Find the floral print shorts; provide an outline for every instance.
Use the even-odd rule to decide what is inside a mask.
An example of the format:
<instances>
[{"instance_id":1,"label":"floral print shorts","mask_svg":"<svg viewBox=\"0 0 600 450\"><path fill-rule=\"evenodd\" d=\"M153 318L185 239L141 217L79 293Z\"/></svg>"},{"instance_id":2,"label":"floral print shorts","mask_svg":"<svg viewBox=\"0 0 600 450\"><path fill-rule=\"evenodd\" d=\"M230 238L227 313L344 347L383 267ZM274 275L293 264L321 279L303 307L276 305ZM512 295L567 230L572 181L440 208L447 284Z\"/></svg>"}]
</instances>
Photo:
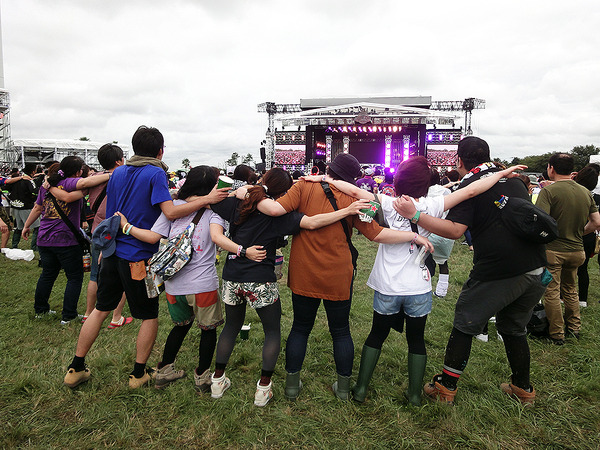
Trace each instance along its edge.
<instances>
[{"instance_id":1,"label":"floral print shorts","mask_svg":"<svg viewBox=\"0 0 600 450\"><path fill-rule=\"evenodd\" d=\"M264 283L254 282L238 282L223 280L222 295L222 299L225 304L233 306L243 304L247 302L252 308L257 309L273 304L279 299L278 286L278 282L268 282Z\"/></svg>"}]
</instances>

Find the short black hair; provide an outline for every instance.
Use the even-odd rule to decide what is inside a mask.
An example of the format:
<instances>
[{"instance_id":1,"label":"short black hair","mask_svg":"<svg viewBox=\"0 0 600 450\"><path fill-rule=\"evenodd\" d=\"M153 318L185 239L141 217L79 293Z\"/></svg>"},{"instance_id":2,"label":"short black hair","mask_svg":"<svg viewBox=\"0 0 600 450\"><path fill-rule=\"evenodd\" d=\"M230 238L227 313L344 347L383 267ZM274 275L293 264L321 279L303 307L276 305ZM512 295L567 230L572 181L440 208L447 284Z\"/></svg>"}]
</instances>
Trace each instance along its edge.
<instances>
[{"instance_id":1,"label":"short black hair","mask_svg":"<svg viewBox=\"0 0 600 450\"><path fill-rule=\"evenodd\" d=\"M206 195L211 192L217 182L218 176L213 167L203 165L192 168L189 172L181 188L178 193L178 199L185 199L193 195L202 196Z\"/></svg>"},{"instance_id":2,"label":"short black hair","mask_svg":"<svg viewBox=\"0 0 600 450\"><path fill-rule=\"evenodd\" d=\"M480 164L490 161L490 153L488 143L482 139L474 136L468 136L459 141L457 155L461 159L466 170L470 170Z\"/></svg>"},{"instance_id":3,"label":"short black hair","mask_svg":"<svg viewBox=\"0 0 600 450\"><path fill-rule=\"evenodd\" d=\"M36 172L37 168L37 165L34 163L26 163L24 168L23 170L25 174L30 175Z\"/></svg>"},{"instance_id":4,"label":"short black hair","mask_svg":"<svg viewBox=\"0 0 600 450\"><path fill-rule=\"evenodd\" d=\"M569 175L573 172L574 168L574 160L572 156L568 154L564 153L555 153L549 158L548 165L554 169L557 174L562 175Z\"/></svg>"},{"instance_id":5,"label":"short black hair","mask_svg":"<svg viewBox=\"0 0 600 450\"><path fill-rule=\"evenodd\" d=\"M107 170L113 169L117 164L117 162L123 160L123 153L122 149L118 146L114 144L103 144L98 151L97 157L99 162L104 169Z\"/></svg>"},{"instance_id":6,"label":"short black hair","mask_svg":"<svg viewBox=\"0 0 600 450\"><path fill-rule=\"evenodd\" d=\"M164 140L163 136L158 129L142 125L137 129L132 138L132 145L135 155L153 157L155 158L159 155L160 151L164 146Z\"/></svg>"}]
</instances>

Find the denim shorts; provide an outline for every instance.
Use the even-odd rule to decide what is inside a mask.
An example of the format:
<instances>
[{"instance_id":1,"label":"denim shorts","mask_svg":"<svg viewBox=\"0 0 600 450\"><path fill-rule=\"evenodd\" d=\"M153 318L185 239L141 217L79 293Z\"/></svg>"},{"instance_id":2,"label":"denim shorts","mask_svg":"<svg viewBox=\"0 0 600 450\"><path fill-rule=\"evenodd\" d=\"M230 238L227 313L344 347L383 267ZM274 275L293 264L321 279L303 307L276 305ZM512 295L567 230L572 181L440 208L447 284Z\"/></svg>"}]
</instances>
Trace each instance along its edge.
<instances>
[{"instance_id":1,"label":"denim shorts","mask_svg":"<svg viewBox=\"0 0 600 450\"><path fill-rule=\"evenodd\" d=\"M410 317L422 317L429 314L432 308L432 291L423 294L411 295L397 295L393 296L382 294L377 291L374 291L373 309L378 313L384 315L390 315L399 313L403 309L405 314Z\"/></svg>"},{"instance_id":2,"label":"denim shorts","mask_svg":"<svg viewBox=\"0 0 600 450\"><path fill-rule=\"evenodd\" d=\"M91 249L91 264L90 277L90 281L96 282L98 281L99 267L99 262L98 262L101 251L96 248L92 242Z\"/></svg>"}]
</instances>

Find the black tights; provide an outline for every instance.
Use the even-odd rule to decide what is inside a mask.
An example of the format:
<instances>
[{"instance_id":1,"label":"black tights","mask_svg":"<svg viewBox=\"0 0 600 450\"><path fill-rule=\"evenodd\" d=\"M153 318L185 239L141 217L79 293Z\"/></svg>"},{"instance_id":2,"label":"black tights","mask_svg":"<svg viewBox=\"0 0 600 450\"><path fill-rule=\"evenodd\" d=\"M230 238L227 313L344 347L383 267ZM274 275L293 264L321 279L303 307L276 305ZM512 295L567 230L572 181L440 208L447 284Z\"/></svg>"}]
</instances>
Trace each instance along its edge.
<instances>
[{"instance_id":1,"label":"black tights","mask_svg":"<svg viewBox=\"0 0 600 450\"><path fill-rule=\"evenodd\" d=\"M257 314L261 320L265 337L262 356L262 364L263 372L272 372L275 367L280 350L281 338L280 320L281 318L281 303L278 299L275 303L265 307L256 309ZM219 337L216 356L216 368L223 370L228 362L234 347L236 338L240 331L244 321L246 312L246 304L232 306L225 304L226 318L225 325Z\"/></svg>"},{"instance_id":2,"label":"black tights","mask_svg":"<svg viewBox=\"0 0 600 450\"><path fill-rule=\"evenodd\" d=\"M188 332L194 323L190 322L189 324L181 326L178 325L174 326L169 335L166 342L160 367L173 363L184 340ZM216 344L216 328L209 330L202 330L199 346L199 354L198 373L200 374L209 368L211 364Z\"/></svg>"},{"instance_id":3,"label":"black tights","mask_svg":"<svg viewBox=\"0 0 600 450\"><path fill-rule=\"evenodd\" d=\"M392 315L383 315L374 311L371 331L365 342L366 346L380 350L383 344L387 338L392 328L402 333L404 320L406 320L406 336L409 353L416 354L425 355L426 351L424 339L424 332L427 316L413 318L405 315L403 311Z\"/></svg>"}]
</instances>

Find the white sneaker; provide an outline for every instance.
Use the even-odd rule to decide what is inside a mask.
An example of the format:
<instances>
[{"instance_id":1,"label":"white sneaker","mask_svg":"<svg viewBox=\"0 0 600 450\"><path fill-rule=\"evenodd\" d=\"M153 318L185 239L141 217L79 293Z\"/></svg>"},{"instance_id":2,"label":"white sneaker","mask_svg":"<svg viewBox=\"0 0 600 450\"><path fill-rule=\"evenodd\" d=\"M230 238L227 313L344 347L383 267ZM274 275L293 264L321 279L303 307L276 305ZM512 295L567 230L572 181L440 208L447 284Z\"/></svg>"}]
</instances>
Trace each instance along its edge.
<instances>
[{"instance_id":1,"label":"white sneaker","mask_svg":"<svg viewBox=\"0 0 600 450\"><path fill-rule=\"evenodd\" d=\"M254 405L261 407L264 407L270 400L273 396L272 386L272 382L268 383L270 384L266 386L259 385L260 381L257 383L257 387L255 395Z\"/></svg>"},{"instance_id":2,"label":"white sneaker","mask_svg":"<svg viewBox=\"0 0 600 450\"><path fill-rule=\"evenodd\" d=\"M487 343L489 339L488 334L479 334L475 336L475 338L483 342L485 342Z\"/></svg>"},{"instance_id":3,"label":"white sneaker","mask_svg":"<svg viewBox=\"0 0 600 450\"><path fill-rule=\"evenodd\" d=\"M211 397L217 399L222 397L224 393L231 385L230 379L225 376L225 374L218 378L214 378L214 372L211 376Z\"/></svg>"},{"instance_id":4,"label":"white sneaker","mask_svg":"<svg viewBox=\"0 0 600 450\"><path fill-rule=\"evenodd\" d=\"M587 301L579 301L579 304L580 308L584 308L588 306L587 303Z\"/></svg>"},{"instance_id":5,"label":"white sneaker","mask_svg":"<svg viewBox=\"0 0 600 450\"><path fill-rule=\"evenodd\" d=\"M55 315L57 314L57 312L53 310L49 310L49 311L43 313L37 314L35 316L36 319L40 319L46 317L46 316Z\"/></svg>"},{"instance_id":6,"label":"white sneaker","mask_svg":"<svg viewBox=\"0 0 600 450\"><path fill-rule=\"evenodd\" d=\"M438 283L434 292L435 296L442 298L446 296L447 295L448 287L448 283L446 282L447 283L438 282Z\"/></svg>"}]
</instances>

